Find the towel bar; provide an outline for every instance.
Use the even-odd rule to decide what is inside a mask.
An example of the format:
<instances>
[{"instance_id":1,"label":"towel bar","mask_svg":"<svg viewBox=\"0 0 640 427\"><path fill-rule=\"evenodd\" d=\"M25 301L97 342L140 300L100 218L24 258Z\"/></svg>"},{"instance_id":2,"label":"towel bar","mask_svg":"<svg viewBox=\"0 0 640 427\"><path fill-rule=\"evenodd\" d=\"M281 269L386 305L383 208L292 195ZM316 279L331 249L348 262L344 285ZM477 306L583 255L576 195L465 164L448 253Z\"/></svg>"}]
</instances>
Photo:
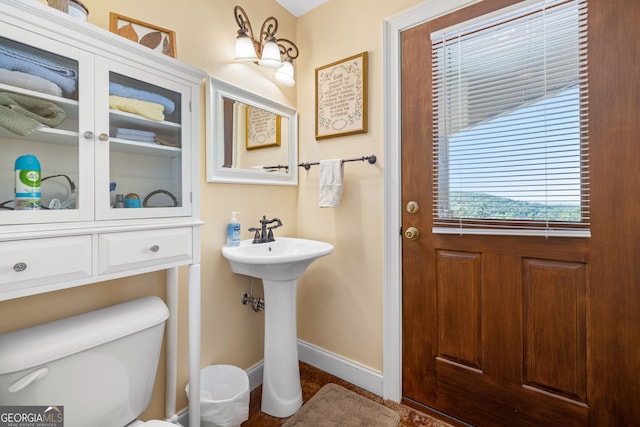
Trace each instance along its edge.
<instances>
[{"instance_id":1,"label":"towel bar","mask_svg":"<svg viewBox=\"0 0 640 427\"><path fill-rule=\"evenodd\" d=\"M357 158L347 159L343 159L342 162L364 161L368 161L368 163L373 165L377 162L377 158L374 154L369 156L364 156ZM304 167L305 170L309 170L311 166L318 165L321 163L317 162L304 162L306 163L301 163L297 166L302 167Z\"/></svg>"}]
</instances>

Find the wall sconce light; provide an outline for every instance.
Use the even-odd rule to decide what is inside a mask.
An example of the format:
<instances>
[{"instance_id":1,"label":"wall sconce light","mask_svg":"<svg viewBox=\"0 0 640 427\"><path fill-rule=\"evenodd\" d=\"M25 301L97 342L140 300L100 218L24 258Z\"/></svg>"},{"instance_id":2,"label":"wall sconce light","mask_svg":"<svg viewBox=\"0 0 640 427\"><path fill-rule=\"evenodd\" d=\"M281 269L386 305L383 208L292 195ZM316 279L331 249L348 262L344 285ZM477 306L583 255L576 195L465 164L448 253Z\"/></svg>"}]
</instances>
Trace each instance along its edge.
<instances>
[{"instance_id":1,"label":"wall sconce light","mask_svg":"<svg viewBox=\"0 0 640 427\"><path fill-rule=\"evenodd\" d=\"M278 20L274 17L268 17L263 23L257 41L254 35L248 16L242 7L235 5L234 10L235 19L239 27L235 48L235 61L257 62L261 66L276 69L273 77L280 84L287 87L291 87L295 85L293 62L298 56L299 52L297 46L289 40L283 38L277 39L275 35L278 28Z\"/></svg>"}]
</instances>

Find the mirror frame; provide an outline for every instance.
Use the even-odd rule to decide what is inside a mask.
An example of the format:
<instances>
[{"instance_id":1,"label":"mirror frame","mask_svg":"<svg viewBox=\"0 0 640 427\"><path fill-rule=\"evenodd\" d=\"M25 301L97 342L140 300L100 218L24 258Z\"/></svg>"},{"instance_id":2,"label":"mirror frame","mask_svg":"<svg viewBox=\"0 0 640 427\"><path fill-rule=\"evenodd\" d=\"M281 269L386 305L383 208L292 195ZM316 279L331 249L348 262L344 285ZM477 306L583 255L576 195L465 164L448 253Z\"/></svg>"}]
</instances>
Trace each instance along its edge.
<instances>
[{"instance_id":1,"label":"mirror frame","mask_svg":"<svg viewBox=\"0 0 640 427\"><path fill-rule=\"evenodd\" d=\"M276 102L207 75L206 90L206 182L278 185L298 185L298 122L297 111L293 108ZM224 155L224 115L223 98L227 98L274 113L288 120L288 154L287 163L289 167L289 173L275 171L271 172L258 170L227 168L223 167Z\"/></svg>"}]
</instances>

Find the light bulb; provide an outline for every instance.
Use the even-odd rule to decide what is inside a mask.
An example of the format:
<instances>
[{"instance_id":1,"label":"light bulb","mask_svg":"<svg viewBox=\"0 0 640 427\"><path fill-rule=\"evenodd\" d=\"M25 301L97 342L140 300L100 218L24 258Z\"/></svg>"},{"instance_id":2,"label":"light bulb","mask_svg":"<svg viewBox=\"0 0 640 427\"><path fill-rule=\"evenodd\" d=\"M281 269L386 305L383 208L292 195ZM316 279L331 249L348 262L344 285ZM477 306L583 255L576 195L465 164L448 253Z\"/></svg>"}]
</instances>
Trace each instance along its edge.
<instances>
[{"instance_id":1,"label":"light bulb","mask_svg":"<svg viewBox=\"0 0 640 427\"><path fill-rule=\"evenodd\" d=\"M250 37L245 34L239 34L236 39L235 52L235 61L257 61L258 59L253 42Z\"/></svg>"},{"instance_id":2,"label":"light bulb","mask_svg":"<svg viewBox=\"0 0 640 427\"><path fill-rule=\"evenodd\" d=\"M282 64L280 57L280 50L276 42L272 40L265 42L263 49L261 57L259 61L258 60L259 65L271 68L279 68Z\"/></svg>"},{"instance_id":3,"label":"light bulb","mask_svg":"<svg viewBox=\"0 0 640 427\"><path fill-rule=\"evenodd\" d=\"M281 67L275 72L273 77L277 82L283 86L288 87L293 87L295 84L293 63L289 60L283 62Z\"/></svg>"}]
</instances>

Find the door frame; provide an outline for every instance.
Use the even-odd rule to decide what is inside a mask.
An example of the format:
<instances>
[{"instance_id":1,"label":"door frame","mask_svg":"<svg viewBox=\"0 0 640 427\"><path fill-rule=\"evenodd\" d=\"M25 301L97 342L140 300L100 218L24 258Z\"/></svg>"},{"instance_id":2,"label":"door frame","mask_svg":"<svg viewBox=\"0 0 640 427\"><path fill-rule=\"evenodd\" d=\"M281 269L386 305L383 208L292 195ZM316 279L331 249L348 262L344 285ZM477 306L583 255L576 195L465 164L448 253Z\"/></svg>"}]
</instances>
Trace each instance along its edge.
<instances>
[{"instance_id":1,"label":"door frame","mask_svg":"<svg viewBox=\"0 0 640 427\"><path fill-rule=\"evenodd\" d=\"M439 0L426 0L383 21L383 101L384 141L384 258L383 293L383 398L398 402L402 399L402 245L401 229L402 225L401 174L401 42L401 33L409 28L482 0L450 0L446 2Z\"/></svg>"}]
</instances>

